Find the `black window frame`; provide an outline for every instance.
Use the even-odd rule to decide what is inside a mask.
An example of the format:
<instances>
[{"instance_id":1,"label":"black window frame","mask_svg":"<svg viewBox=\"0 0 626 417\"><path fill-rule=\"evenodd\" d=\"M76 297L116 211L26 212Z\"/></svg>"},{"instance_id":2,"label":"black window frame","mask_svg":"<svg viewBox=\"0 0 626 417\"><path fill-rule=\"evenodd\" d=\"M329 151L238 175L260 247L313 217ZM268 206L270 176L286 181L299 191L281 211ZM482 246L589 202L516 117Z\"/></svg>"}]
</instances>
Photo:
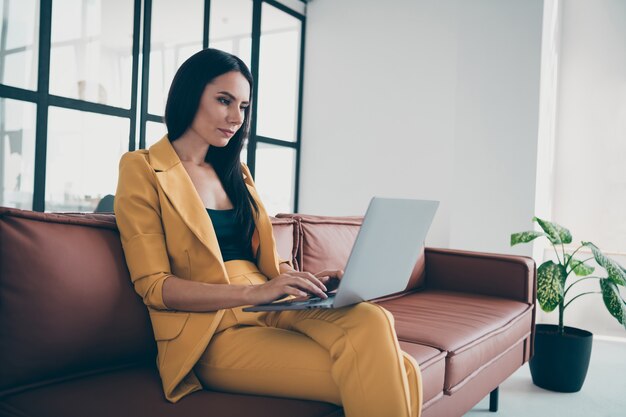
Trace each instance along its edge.
<instances>
[{"instance_id":1,"label":"black window frame","mask_svg":"<svg viewBox=\"0 0 626 417\"><path fill-rule=\"evenodd\" d=\"M45 202L48 118L50 106L129 119L129 130L128 151L145 148L145 139L147 122L163 123L163 116L148 113L149 76L152 0L133 0L133 29L132 52L131 99L129 108L108 105L49 94L52 14L52 0L39 0L38 77L36 91L0 84L0 98L4 98L36 104L35 151L33 199L32 211L45 211ZM293 212L298 212L299 194L300 160L305 44L306 21L306 0L300 0L305 6L304 15L275 0L250 0L253 2L251 71L255 80L259 79L259 67L262 8L264 2L301 21L297 125L295 142L257 135L257 107L253 106L251 118L251 128L248 140L247 163L254 177L256 167L256 150L258 142L295 149L295 182ZM207 48L209 44L209 29L211 6L211 0L204 0L204 14L202 47ZM258 87L253 92L253 103L257 103ZM142 44L141 69L139 63L139 45ZM141 83L141 91L139 91L139 70L142 74Z\"/></svg>"}]
</instances>

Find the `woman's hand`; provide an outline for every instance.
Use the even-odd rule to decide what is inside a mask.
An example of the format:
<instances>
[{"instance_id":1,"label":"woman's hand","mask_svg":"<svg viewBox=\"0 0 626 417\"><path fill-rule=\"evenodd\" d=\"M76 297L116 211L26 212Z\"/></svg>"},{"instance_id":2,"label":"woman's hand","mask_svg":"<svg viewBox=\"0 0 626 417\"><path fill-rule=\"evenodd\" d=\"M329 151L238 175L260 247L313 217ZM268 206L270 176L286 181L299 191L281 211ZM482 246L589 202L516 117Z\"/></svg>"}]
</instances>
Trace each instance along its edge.
<instances>
[{"instance_id":1,"label":"woman's hand","mask_svg":"<svg viewBox=\"0 0 626 417\"><path fill-rule=\"evenodd\" d=\"M325 292L330 291L324 283L334 279L340 279L343 275L343 271L323 271L316 274L312 274L308 272L300 272L293 270L289 270L284 272L267 282L263 284L251 286L248 296L249 303L254 305L268 303L289 295L294 296L293 301L300 301L308 298L311 294L324 299L328 297Z\"/></svg>"},{"instance_id":2,"label":"woman's hand","mask_svg":"<svg viewBox=\"0 0 626 417\"><path fill-rule=\"evenodd\" d=\"M340 281L343 276L344 272L343 270L325 270L315 274L326 287L328 292L332 292L336 291Z\"/></svg>"}]
</instances>

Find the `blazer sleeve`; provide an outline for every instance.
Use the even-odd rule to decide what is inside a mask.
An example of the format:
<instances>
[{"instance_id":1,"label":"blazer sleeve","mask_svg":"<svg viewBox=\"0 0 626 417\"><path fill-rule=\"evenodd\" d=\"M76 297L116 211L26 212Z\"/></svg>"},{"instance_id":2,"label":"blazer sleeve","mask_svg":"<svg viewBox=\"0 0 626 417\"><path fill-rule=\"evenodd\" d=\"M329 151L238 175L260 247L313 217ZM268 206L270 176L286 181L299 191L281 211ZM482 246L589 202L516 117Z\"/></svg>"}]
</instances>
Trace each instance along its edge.
<instances>
[{"instance_id":1,"label":"blazer sleeve","mask_svg":"<svg viewBox=\"0 0 626 417\"><path fill-rule=\"evenodd\" d=\"M116 219L127 264L135 290L142 298L145 304L152 308L162 310L167 308L163 301L162 288L164 281L172 275L165 240L161 219L161 214L155 172L148 163L146 153L130 152L122 156L119 166L119 179L114 204Z\"/></svg>"},{"instance_id":2,"label":"blazer sleeve","mask_svg":"<svg viewBox=\"0 0 626 417\"><path fill-rule=\"evenodd\" d=\"M256 187L254 181L250 172L249 169L246 164L242 162L241 164L242 170L242 171L245 176L244 182L245 182L254 188L255 192L256 191ZM289 260L283 260L282 258L278 257L279 266L281 264L286 264L290 266L293 270L293 263ZM271 225L271 221L268 215L268 221ZM273 235L272 237L275 242L275 238ZM260 202L260 199L257 199L258 202ZM272 235L273 233L273 228L272 230ZM258 191L257 194L258 196Z\"/></svg>"}]
</instances>

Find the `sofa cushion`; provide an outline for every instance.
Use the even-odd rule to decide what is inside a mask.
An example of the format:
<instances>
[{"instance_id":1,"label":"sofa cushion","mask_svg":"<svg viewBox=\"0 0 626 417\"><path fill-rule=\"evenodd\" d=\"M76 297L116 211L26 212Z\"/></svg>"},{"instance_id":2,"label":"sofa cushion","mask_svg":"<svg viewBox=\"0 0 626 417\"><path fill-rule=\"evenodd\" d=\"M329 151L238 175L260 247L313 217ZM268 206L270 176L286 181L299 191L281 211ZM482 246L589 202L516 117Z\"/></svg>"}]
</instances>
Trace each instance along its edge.
<instances>
[{"instance_id":1,"label":"sofa cushion","mask_svg":"<svg viewBox=\"0 0 626 417\"><path fill-rule=\"evenodd\" d=\"M277 218L293 218L299 221L301 241L297 258L301 270L314 273L327 269L345 269L350 254L363 220L363 216L350 216L338 217L292 214L278 214ZM417 261L405 290L417 289L423 286L425 269L424 252L422 251Z\"/></svg>"},{"instance_id":2,"label":"sofa cushion","mask_svg":"<svg viewBox=\"0 0 626 417\"><path fill-rule=\"evenodd\" d=\"M199 391L191 394L176 404L169 403L164 398L158 373L154 365L121 370L68 381L16 394L0 399L0 415L10 415L48 417L85 417L135 416L236 417L265 416L290 417L294 416L313 417L340 417L340 407L327 403L257 396L221 393L212 391Z\"/></svg>"},{"instance_id":3,"label":"sofa cushion","mask_svg":"<svg viewBox=\"0 0 626 417\"><path fill-rule=\"evenodd\" d=\"M1 208L0 213L0 360L0 392L65 377L147 360L154 360L156 353L146 308L132 289L113 216L65 216Z\"/></svg>"},{"instance_id":4,"label":"sofa cushion","mask_svg":"<svg viewBox=\"0 0 626 417\"><path fill-rule=\"evenodd\" d=\"M448 390L460 383L481 367L527 337L530 333L532 317L532 305L507 299L463 293L434 290L410 293L402 297L380 302L380 304L391 312L395 319L395 325L399 340L422 344L448 352L446 360L446 371L444 389ZM524 357L519 357L521 366Z\"/></svg>"},{"instance_id":5,"label":"sofa cushion","mask_svg":"<svg viewBox=\"0 0 626 417\"><path fill-rule=\"evenodd\" d=\"M422 345L404 341L400 341L399 343L402 350L410 355L416 360L420 367L420 371L422 376L423 392L423 402L424 404L442 394L443 390L445 374L445 361L446 353L434 348Z\"/></svg>"}]
</instances>

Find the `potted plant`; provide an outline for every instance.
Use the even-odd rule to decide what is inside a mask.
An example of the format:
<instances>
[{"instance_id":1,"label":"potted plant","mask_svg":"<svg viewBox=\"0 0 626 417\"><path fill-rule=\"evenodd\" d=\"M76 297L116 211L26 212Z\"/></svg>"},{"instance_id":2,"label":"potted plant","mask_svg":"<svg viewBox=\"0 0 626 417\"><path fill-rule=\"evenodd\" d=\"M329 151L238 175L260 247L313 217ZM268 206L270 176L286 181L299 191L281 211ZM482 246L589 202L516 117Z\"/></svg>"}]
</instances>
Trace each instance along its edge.
<instances>
[{"instance_id":1,"label":"potted plant","mask_svg":"<svg viewBox=\"0 0 626 417\"><path fill-rule=\"evenodd\" d=\"M558 308L559 318L558 325L540 324L536 326L534 355L530 361L530 367L533 383L542 388L562 392L576 392L580 390L584 382L588 368L592 344L592 334L585 330L564 326L564 313L573 301L583 296L591 294L600 294L609 313L614 317L626 328L626 303L620 293L619 287L626 287L626 270L615 261L604 255L592 242L584 242L570 254L566 253L564 245L572 242L572 236L569 230L555 223L534 217L533 221L537 222L543 231L529 231L511 234L511 246L521 243L528 243L539 237L546 237L554 249L557 261L547 260L537 269L537 299L543 311L550 312ZM583 292L572 297L570 291L573 286L596 279L600 288ZM583 247L589 248L594 256L582 260L573 257ZM606 271L606 276L593 275L595 268L586 264L592 259ZM568 284L570 277L572 282Z\"/></svg>"}]
</instances>

